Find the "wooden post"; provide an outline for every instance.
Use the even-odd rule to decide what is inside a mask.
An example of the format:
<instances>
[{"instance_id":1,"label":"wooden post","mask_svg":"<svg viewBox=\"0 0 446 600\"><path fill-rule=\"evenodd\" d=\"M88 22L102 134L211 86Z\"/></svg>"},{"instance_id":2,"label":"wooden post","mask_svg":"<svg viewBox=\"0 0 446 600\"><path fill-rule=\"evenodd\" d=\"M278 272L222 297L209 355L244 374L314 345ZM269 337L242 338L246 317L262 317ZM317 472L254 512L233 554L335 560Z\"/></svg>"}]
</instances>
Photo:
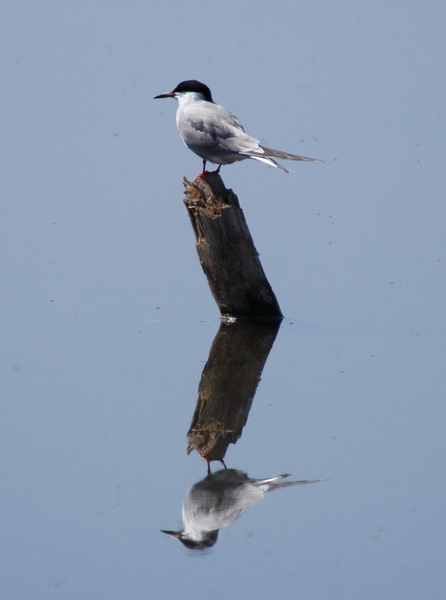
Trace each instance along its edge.
<instances>
[{"instance_id":1,"label":"wooden post","mask_svg":"<svg viewBox=\"0 0 446 600\"><path fill-rule=\"evenodd\" d=\"M184 200L195 235L197 252L212 293L217 303L223 320L230 320L234 318L265 319L283 319L278 302L264 272L237 197L231 190L226 189L220 176L215 173L208 173L201 178L191 182L184 178L185 191Z\"/></svg>"}]
</instances>

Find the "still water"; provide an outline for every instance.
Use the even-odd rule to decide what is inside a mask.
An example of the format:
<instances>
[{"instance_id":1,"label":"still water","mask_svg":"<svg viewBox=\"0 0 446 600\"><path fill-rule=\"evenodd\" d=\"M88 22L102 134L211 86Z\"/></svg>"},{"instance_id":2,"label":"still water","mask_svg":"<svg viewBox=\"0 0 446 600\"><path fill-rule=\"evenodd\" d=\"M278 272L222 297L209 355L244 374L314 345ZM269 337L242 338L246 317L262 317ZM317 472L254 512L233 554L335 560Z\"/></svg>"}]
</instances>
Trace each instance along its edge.
<instances>
[{"instance_id":1,"label":"still water","mask_svg":"<svg viewBox=\"0 0 446 600\"><path fill-rule=\"evenodd\" d=\"M444 71L446 11L439 2L312 3L268 1L212 4L208 2L57 3L3 1L0 25L3 140L0 236L1 369L0 476L0 597L9 600L195 600L199 598L253 600L442 600L445 596L445 308L445 84ZM223 180L238 196L264 268L285 318L277 328L222 325L195 252L193 235L182 200L184 175L191 181L199 172L202 162L182 145L175 127L175 106L152 101L153 96L187 78L199 78L265 145L323 159L325 163L296 165L290 175L251 161L222 168ZM188 532L189 547L163 532Z\"/></svg>"}]
</instances>

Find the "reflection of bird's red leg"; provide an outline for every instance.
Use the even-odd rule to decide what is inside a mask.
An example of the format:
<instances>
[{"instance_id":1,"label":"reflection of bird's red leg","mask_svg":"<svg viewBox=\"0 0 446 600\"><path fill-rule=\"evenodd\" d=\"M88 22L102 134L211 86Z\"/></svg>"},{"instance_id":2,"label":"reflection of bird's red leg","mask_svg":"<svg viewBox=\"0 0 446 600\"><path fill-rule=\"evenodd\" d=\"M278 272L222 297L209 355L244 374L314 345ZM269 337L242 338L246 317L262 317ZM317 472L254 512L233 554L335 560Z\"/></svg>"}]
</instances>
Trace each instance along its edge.
<instances>
[{"instance_id":1,"label":"reflection of bird's red leg","mask_svg":"<svg viewBox=\"0 0 446 600\"><path fill-rule=\"evenodd\" d=\"M207 463L207 474L208 476L211 475L211 469L210 467L211 459L208 458L203 456ZM223 459L217 459L215 460L219 460L223 466L225 470L227 467Z\"/></svg>"}]
</instances>

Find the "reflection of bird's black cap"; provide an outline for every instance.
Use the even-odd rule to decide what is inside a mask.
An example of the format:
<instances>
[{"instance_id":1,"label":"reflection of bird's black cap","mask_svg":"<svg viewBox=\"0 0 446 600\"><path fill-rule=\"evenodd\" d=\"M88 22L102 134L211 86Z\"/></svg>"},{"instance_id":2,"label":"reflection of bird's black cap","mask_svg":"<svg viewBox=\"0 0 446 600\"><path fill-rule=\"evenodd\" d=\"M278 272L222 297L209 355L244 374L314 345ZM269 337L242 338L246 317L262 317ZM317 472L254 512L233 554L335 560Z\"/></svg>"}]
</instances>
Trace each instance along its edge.
<instances>
[{"instance_id":1,"label":"reflection of bird's black cap","mask_svg":"<svg viewBox=\"0 0 446 600\"><path fill-rule=\"evenodd\" d=\"M199 541L195 541L191 539L181 531L174 532L176 531L161 530L162 532L175 538L180 540L184 546L190 549L195 550L204 550L213 546L217 541L219 531L217 530L210 532L206 538L206 539Z\"/></svg>"}]
</instances>

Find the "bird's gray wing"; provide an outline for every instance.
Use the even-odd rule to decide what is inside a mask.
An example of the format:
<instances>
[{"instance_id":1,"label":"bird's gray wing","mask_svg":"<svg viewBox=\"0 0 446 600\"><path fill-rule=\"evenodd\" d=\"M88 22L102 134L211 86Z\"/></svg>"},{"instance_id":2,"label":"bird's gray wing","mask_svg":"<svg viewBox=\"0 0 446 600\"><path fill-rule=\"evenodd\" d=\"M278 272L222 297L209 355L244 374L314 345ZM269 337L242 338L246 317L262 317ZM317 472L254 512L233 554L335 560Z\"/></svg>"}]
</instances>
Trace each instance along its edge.
<instances>
[{"instance_id":1,"label":"bird's gray wing","mask_svg":"<svg viewBox=\"0 0 446 600\"><path fill-rule=\"evenodd\" d=\"M213 104L204 103L194 107L190 107L178 123L178 128L185 144L198 154L209 157L240 156L247 156L251 153L259 152L259 154L263 154L258 141L245 133L242 125L238 118L222 106Z\"/></svg>"},{"instance_id":2,"label":"bird's gray wing","mask_svg":"<svg viewBox=\"0 0 446 600\"><path fill-rule=\"evenodd\" d=\"M204 102L189 108L187 113L177 125L185 144L200 156L212 158L231 156L247 157L255 159L280 168L288 173L287 169L277 162L273 158L304 161L317 161L314 159L288 153L261 146L258 140L246 133L239 119L227 109L220 105Z\"/></svg>"},{"instance_id":3,"label":"bird's gray wing","mask_svg":"<svg viewBox=\"0 0 446 600\"><path fill-rule=\"evenodd\" d=\"M182 120L178 123L180 132L183 124L187 124L188 127L198 134L203 134L211 136L213 140L230 138L244 133L243 127L238 118L225 108L219 105L203 102L195 106L189 107L187 112L183 113Z\"/></svg>"},{"instance_id":4,"label":"bird's gray wing","mask_svg":"<svg viewBox=\"0 0 446 600\"><path fill-rule=\"evenodd\" d=\"M240 120L232 113L223 106L214 104L199 107L199 109L193 118L194 124L198 130L212 137L215 142L218 138L218 141L227 151L262 160L262 158L274 158L298 161L303 161L322 162L317 159L289 153L273 149L260 145L260 141L246 133ZM271 161L276 165L279 165L275 161Z\"/></svg>"}]
</instances>

